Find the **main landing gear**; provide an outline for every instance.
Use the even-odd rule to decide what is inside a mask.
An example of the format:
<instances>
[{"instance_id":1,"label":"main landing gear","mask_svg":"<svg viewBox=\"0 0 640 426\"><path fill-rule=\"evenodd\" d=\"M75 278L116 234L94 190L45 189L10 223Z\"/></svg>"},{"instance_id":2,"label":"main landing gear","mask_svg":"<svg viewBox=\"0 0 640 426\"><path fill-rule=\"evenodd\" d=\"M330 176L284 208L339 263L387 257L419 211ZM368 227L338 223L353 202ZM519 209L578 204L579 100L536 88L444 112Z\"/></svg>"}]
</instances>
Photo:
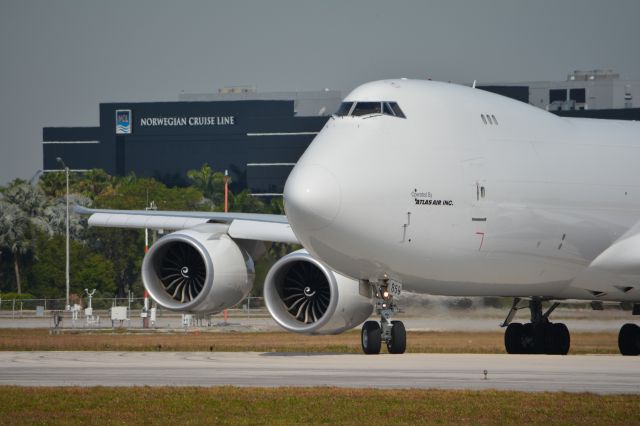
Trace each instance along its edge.
<instances>
[{"instance_id":1,"label":"main landing gear","mask_svg":"<svg viewBox=\"0 0 640 426\"><path fill-rule=\"evenodd\" d=\"M405 352L406 348L406 331L404 325L401 321L390 321L390 319L398 310L397 306L390 291L388 280L384 280L375 285L376 311L381 317L380 322L372 321L366 321L363 325L361 333L361 343L364 354L379 354L381 349L382 342L384 341L390 354L401 354Z\"/></svg>"},{"instance_id":2,"label":"main landing gear","mask_svg":"<svg viewBox=\"0 0 640 426\"><path fill-rule=\"evenodd\" d=\"M542 299L533 297L528 304L531 315L531 322L523 324L511 322L516 312L527 306L518 306L521 300L520 298L515 298L511 309L501 327L506 327L504 339L506 352L510 354L537 354L566 355L570 347L570 332L564 323L553 323L549 322L549 316L560 303L553 303L546 312L542 313Z\"/></svg>"},{"instance_id":3,"label":"main landing gear","mask_svg":"<svg viewBox=\"0 0 640 426\"><path fill-rule=\"evenodd\" d=\"M633 323L627 323L621 327L618 338L618 343L619 349L621 354L627 356L635 356L640 355L640 326Z\"/></svg>"},{"instance_id":4,"label":"main landing gear","mask_svg":"<svg viewBox=\"0 0 640 426\"><path fill-rule=\"evenodd\" d=\"M618 345L621 354L627 356L636 356L640 355L640 326L633 323L627 323L621 327L618 337ZM634 303L632 313L635 316L640 315L640 303Z\"/></svg>"}]
</instances>

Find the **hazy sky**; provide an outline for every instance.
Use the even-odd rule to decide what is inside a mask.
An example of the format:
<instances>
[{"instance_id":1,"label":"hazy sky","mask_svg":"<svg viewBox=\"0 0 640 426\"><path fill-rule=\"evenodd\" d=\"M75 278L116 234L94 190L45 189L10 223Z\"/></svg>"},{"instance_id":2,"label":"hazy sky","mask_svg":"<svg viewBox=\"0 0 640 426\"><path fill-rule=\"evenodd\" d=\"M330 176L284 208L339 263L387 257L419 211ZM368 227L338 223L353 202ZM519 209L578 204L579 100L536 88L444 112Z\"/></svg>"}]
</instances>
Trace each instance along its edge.
<instances>
[{"instance_id":1,"label":"hazy sky","mask_svg":"<svg viewBox=\"0 0 640 426\"><path fill-rule=\"evenodd\" d=\"M106 1L0 0L0 185L16 177L29 179L42 165L42 126L97 126L99 102L177 100L178 92L215 92L220 86L253 85L260 91L334 89L349 90L366 81L392 77L430 78L460 82L494 82L565 79L568 72L578 69L611 68L621 73L624 79L640 79L640 0L494 0L390 1L368 0L191 1L113 0Z\"/></svg>"}]
</instances>

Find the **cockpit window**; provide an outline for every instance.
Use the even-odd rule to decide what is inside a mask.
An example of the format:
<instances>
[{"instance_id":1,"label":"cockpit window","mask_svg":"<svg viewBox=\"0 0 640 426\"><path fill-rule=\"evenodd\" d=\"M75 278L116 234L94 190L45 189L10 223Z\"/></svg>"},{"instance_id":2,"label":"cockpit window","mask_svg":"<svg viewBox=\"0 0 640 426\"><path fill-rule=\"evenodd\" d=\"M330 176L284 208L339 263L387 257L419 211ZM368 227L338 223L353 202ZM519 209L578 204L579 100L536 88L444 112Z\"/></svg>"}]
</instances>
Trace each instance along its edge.
<instances>
[{"instance_id":1,"label":"cockpit window","mask_svg":"<svg viewBox=\"0 0 640 426\"><path fill-rule=\"evenodd\" d=\"M358 102L350 115L355 116L360 116L372 114L377 114L381 113L381 102Z\"/></svg>"},{"instance_id":2,"label":"cockpit window","mask_svg":"<svg viewBox=\"0 0 640 426\"><path fill-rule=\"evenodd\" d=\"M352 106L353 106L353 102L343 102L338 109L335 114L337 116L347 116L351 110Z\"/></svg>"},{"instance_id":3,"label":"cockpit window","mask_svg":"<svg viewBox=\"0 0 640 426\"><path fill-rule=\"evenodd\" d=\"M395 116L402 118L406 118L406 117L403 112L399 106L396 102L389 102L389 104L391 108L395 114Z\"/></svg>"},{"instance_id":4,"label":"cockpit window","mask_svg":"<svg viewBox=\"0 0 640 426\"><path fill-rule=\"evenodd\" d=\"M396 102L357 102L354 106L354 102L343 102L334 116L361 116L377 114L382 114L394 117L406 118L402 110Z\"/></svg>"}]
</instances>

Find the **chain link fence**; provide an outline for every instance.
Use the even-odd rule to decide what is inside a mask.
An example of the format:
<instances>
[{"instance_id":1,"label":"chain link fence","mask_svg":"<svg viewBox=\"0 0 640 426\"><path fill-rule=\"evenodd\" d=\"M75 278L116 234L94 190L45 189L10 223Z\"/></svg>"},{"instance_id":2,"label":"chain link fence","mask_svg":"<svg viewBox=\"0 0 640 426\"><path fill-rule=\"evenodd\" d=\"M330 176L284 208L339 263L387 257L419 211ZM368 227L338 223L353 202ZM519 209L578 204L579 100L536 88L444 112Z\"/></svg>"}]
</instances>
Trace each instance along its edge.
<instances>
[{"instance_id":1,"label":"chain link fence","mask_svg":"<svg viewBox=\"0 0 640 426\"><path fill-rule=\"evenodd\" d=\"M12 320L25 320L23 326L28 325L30 319L34 327L41 326L48 321L57 327L62 324L66 327L81 325L106 326L114 326L111 313L113 307L126 308L127 325L142 323L140 321L148 311L144 309L144 298L137 297L123 298L102 298L92 297L91 302L91 310L86 310L89 306L89 298L85 297L79 301L71 301L71 310L66 310L66 299L4 299L0 294L0 328L3 321ZM224 313L216 314L228 318L252 318L269 317L262 297L248 297ZM156 308L155 317L158 321L165 319L181 324L185 321L184 314L157 307L153 300L148 299L148 308ZM209 319L212 315L195 315L192 317Z\"/></svg>"}]
</instances>

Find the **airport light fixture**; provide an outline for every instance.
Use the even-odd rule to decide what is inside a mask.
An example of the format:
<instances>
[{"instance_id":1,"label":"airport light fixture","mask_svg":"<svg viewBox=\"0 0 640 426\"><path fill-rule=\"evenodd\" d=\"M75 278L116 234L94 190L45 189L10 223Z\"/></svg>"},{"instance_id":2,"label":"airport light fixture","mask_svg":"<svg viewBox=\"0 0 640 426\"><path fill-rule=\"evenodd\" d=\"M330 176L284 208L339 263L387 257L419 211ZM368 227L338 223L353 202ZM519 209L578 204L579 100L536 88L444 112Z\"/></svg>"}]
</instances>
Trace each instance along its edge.
<instances>
[{"instance_id":1,"label":"airport light fixture","mask_svg":"<svg viewBox=\"0 0 640 426\"><path fill-rule=\"evenodd\" d=\"M69 297L70 287L70 259L69 236L70 219L69 204L69 167L66 165L61 157L57 157L56 160L63 168L65 172L66 180L66 266L65 270L66 290L66 297L65 310L70 311L70 301Z\"/></svg>"},{"instance_id":2,"label":"airport light fixture","mask_svg":"<svg viewBox=\"0 0 640 426\"><path fill-rule=\"evenodd\" d=\"M29 182L28 180L29 185L33 184L36 179L43 171L42 169L38 169L30 179Z\"/></svg>"}]
</instances>

